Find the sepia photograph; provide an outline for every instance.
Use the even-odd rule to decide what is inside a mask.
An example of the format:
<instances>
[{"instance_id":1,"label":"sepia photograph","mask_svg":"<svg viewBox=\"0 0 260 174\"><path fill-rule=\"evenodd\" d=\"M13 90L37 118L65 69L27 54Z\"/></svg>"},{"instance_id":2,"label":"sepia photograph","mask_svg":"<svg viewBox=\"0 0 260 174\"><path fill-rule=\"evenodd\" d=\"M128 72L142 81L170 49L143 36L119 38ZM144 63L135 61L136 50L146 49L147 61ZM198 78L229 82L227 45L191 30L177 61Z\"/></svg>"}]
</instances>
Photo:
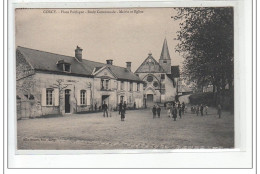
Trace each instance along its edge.
<instances>
[{"instance_id":1,"label":"sepia photograph","mask_svg":"<svg viewBox=\"0 0 260 174\"><path fill-rule=\"evenodd\" d=\"M134 8L52 8L48 9L40 8L16 8L14 13L15 41L16 88L16 102L17 150L80 150L167 149L235 149L234 111L234 7L225 7L156 7Z\"/></svg>"}]
</instances>

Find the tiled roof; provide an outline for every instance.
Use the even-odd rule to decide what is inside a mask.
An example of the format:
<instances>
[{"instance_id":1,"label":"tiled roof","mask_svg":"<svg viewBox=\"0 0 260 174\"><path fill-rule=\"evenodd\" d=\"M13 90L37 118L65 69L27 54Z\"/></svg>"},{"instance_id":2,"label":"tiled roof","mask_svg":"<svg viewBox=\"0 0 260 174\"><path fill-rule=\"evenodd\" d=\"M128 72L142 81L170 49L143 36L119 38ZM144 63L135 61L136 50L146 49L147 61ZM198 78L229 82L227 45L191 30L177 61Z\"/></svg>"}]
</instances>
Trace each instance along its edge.
<instances>
[{"instance_id":1,"label":"tiled roof","mask_svg":"<svg viewBox=\"0 0 260 174\"><path fill-rule=\"evenodd\" d=\"M58 68L56 64L59 60L63 60L67 63L71 63L71 73L76 75L80 75L91 76L92 73L95 67L99 68L105 66L106 66L110 67L111 71L118 77L118 79L134 81L140 81L141 83L141 79L134 74L134 73L127 70L126 68L97 62L92 61L88 60L82 59L82 62L79 62L75 57L62 55L53 53L46 52L28 48L18 46L16 51L20 51L28 62L35 70L39 70L55 72L60 72L58 73L64 72Z\"/></svg>"},{"instance_id":2,"label":"tiled roof","mask_svg":"<svg viewBox=\"0 0 260 174\"><path fill-rule=\"evenodd\" d=\"M148 56L138 68L135 72L136 73L148 73L146 72L155 73L165 73L165 71L160 65L153 57L151 53ZM149 67L149 59L153 60L151 61L155 63L152 67L152 69L146 68Z\"/></svg>"}]
</instances>

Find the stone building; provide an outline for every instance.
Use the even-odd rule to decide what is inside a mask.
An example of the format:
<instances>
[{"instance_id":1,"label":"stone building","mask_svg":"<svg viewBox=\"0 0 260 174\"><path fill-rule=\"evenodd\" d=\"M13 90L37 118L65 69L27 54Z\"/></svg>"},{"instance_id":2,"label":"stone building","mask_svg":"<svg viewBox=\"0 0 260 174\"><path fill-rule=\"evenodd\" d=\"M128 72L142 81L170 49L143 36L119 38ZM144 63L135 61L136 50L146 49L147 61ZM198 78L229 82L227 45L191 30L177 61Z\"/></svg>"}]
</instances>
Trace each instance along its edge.
<instances>
[{"instance_id":1,"label":"stone building","mask_svg":"<svg viewBox=\"0 0 260 174\"><path fill-rule=\"evenodd\" d=\"M131 70L131 62L127 62L125 67L114 66L111 59L105 63L101 63L83 59L81 47L77 47L75 51L75 57L56 54L18 46L16 52L16 74L17 108L18 117L31 117L54 114L58 114L75 113L89 111L99 109L104 101L106 102L110 108L115 109L120 101L126 101L128 107L133 107L135 102L137 108L143 107L143 83L140 78L135 75Z\"/></svg>"},{"instance_id":2,"label":"stone building","mask_svg":"<svg viewBox=\"0 0 260 174\"><path fill-rule=\"evenodd\" d=\"M140 79L144 81L144 93L145 99L147 106L151 106L152 105L156 102L160 102L162 103L167 101L171 101L175 100L175 96L177 95L178 86L179 70L179 66L171 66L171 59L168 48L167 41L165 38L163 45L161 55L159 61L159 63L152 55L152 53L149 53L148 56L135 72L136 75L140 77Z\"/></svg>"}]
</instances>

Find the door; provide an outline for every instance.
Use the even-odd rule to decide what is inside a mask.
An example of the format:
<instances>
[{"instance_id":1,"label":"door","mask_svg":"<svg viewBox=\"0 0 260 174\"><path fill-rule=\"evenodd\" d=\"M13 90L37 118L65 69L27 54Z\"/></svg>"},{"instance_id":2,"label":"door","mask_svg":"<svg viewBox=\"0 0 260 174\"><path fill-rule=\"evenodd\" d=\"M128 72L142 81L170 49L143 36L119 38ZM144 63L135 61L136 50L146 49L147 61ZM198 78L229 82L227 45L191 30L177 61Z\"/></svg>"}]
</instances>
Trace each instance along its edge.
<instances>
[{"instance_id":1,"label":"door","mask_svg":"<svg viewBox=\"0 0 260 174\"><path fill-rule=\"evenodd\" d=\"M147 106L152 106L153 104L153 94L147 94L147 102L146 100Z\"/></svg>"},{"instance_id":2,"label":"door","mask_svg":"<svg viewBox=\"0 0 260 174\"><path fill-rule=\"evenodd\" d=\"M70 113L70 90L68 89L66 90L65 91L65 113Z\"/></svg>"},{"instance_id":3,"label":"door","mask_svg":"<svg viewBox=\"0 0 260 174\"><path fill-rule=\"evenodd\" d=\"M124 96L120 96L120 102L122 102L123 104L124 100Z\"/></svg>"},{"instance_id":4,"label":"door","mask_svg":"<svg viewBox=\"0 0 260 174\"><path fill-rule=\"evenodd\" d=\"M108 106L109 104L109 95L102 95L102 104L104 104L104 101Z\"/></svg>"}]
</instances>

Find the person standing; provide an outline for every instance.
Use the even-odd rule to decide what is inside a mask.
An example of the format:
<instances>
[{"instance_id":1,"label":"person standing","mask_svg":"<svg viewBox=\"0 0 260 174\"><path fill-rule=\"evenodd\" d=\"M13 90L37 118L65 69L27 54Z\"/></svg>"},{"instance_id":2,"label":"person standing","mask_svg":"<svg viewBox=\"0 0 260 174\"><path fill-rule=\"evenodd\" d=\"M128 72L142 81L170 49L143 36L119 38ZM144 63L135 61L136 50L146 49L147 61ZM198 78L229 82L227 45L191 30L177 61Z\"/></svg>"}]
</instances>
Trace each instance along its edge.
<instances>
[{"instance_id":1,"label":"person standing","mask_svg":"<svg viewBox=\"0 0 260 174\"><path fill-rule=\"evenodd\" d=\"M96 112L97 110L97 103L95 103L94 108Z\"/></svg>"},{"instance_id":2,"label":"person standing","mask_svg":"<svg viewBox=\"0 0 260 174\"><path fill-rule=\"evenodd\" d=\"M167 109L168 117L170 118L172 115L172 108L168 103Z\"/></svg>"},{"instance_id":3,"label":"person standing","mask_svg":"<svg viewBox=\"0 0 260 174\"><path fill-rule=\"evenodd\" d=\"M121 113L123 105L122 100L119 104L119 116Z\"/></svg>"},{"instance_id":4,"label":"person standing","mask_svg":"<svg viewBox=\"0 0 260 174\"><path fill-rule=\"evenodd\" d=\"M182 109L181 105L178 109L180 119L182 116Z\"/></svg>"},{"instance_id":5,"label":"person standing","mask_svg":"<svg viewBox=\"0 0 260 174\"><path fill-rule=\"evenodd\" d=\"M161 109L159 105L157 105L157 113L159 119L160 117L160 115Z\"/></svg>"},{"instance_id":6,"label":"person standing","mask_svg":"<svg viewBox=\"0 0 260 174\"><path fill-rule=\"evenodd\" d=\"M205 114L208 115L208 106L206 104L205 109Z\"/></svg>"},{"instance_id":7,"label":"person standing","mask_svg":"<svg viewBox=\"0 0 260 174\"><path fill-rule=\"evenodd\" d=\"M126 114L126 103L124 102L124 104L122 104L122 109L121 109L121 121L124 121L125 120L125 114ZM122 103L122 102L121 102Z\"/></svg>"},{"instance_id":8,"label":"person standing","mask_svg":"<svg viewBox=\"0 0 260 174\"><path fill-rule=\"evenodd\" d=\"M134 109L136 109L136 102L134 102Z\"/></svg>"},{"instance_id":9,"label":"person standing","mask_svg":"<svg viewBox=\"0 0 260 174\"><path fill-rule=\"evenodd\" d=\"M124 109L126 113L126 101L124 101L124 103L122 107L124 108Z\"/></svg>"},{"instance_id":10,"label":"person standing","mask_svg":"<svg viewBox=\"0 0 260 174\"><path fill-rule=\"evenodd\" d=\"M103 115L105 118L105 114L106 114L108 118L108 107L105 101L104 102L102 106L103 111Z\"/></svg>"},{"instance_id":11,"label":"person standing","mask_svg":"<svg viewBox=\"0 0 260 174\"><path fill-rule=\"evenodd\" d=\"M198 104L196 107L196 113L197 117L199 114L199 110L200 108Z\"/></svg>"},{"instance_id":12,"label":"person standing","mask_svg":"<svg viewBox=\"0 0 260 174\"><path fill-rule=\"evenodd\" d=\"M217 108L219 117L220 118L221 118L222 110L222 108L220 104L219 103Z\"/></svg>"},{"instance_id":13,"label":"person standing","mask_svg":"<svg viewBox=\"0 0 260 174\"><path fill-rule=\"evenodd\" d=\"M182 102L182 114L184 114L185 110L185 104L186 103Z\"/></svg>"},{"instance_id":14,"label":"person standing","mask_svg":"<svg viewBox=\"0 0 260 174\"><path fill-rule=\"evenodd\" d=\"M174 121L176 121L177 115L177 107L175 106L173 106L172 111L172 116L174 119Z\"/></svg>"},{"instance_id":15,"label":"person standing","mask_svg":"<svg viewBox=\"0 0 260 174\"><path fill-rule=\"evenodd\" d=\"M201 104L200 108L201 116L203 116L203 110L204 108L202 104Z\"/></svg>"},{"instance_id":16,"label":"person standing","mask_svg":"<svg viewBox=\"0 0 260 174\"><path fill-rule=\"evenodd\" d=\"M156 106L154 105L152 109L153 114L153 118L157 117L156 116Z\"/></svg>"},{"instance_id":17,"label":"person standing","mask_svg":"<svg viewBox=\"0 0 260 174\"><path fill-rule=\"evenodd\" d=\"M121 121L124 121L125 117L125 111L124 106L121 110L121 114L120 112L121 116Z\"/></svg>"}]
</instances>

